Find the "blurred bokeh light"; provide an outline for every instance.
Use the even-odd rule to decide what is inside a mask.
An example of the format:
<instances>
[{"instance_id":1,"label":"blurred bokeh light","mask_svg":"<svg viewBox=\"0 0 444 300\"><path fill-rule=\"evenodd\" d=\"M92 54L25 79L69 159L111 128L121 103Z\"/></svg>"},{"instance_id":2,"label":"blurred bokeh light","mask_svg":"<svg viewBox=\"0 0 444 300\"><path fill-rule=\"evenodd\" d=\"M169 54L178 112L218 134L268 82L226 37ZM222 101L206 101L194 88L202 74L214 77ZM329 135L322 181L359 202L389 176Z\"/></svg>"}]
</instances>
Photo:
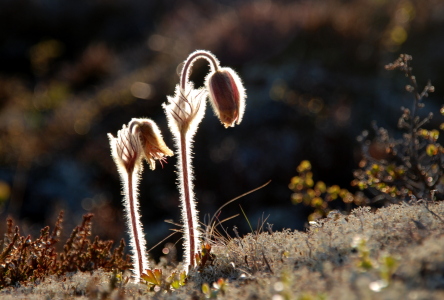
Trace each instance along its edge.
<instances>
[{"instance_id":1,"label":"blurred bokeh light","mask_svg":"<svg viewBox=\"0 0 444 300\"><path fill-rule=\"evenodd\" d=\"M286 227L302 229L307 213L305 207L292 205L288 184L301 160L311 160L316 180L348 187L360 159L360 151L356 138L363 130L370 129L372 119L397 134L396 125L401 106L412 105L404 89L405 81L402 74L384 70L383 66L404 53L412 54L414 71L421 85L430 79L437 89L426 103L426 111L437 112L444 101L444 2L437 0L274 1L252 0L144 1L140 0L82 1L0 1L0 213L0 228L4 228L6 216L13 216L24 232L34 234L44 225L53 224L60 209L66 210L65 228L72 228L86 211L95 213L94 233L104 238L119 240L124 234L119 176L110 155L107 133L114 133L133 118L149 117L158 123L169 146L173 146L161 105L173 93L182 61L195 49L205 49L214 53L224 65L236 69L244 82L248 96L245 116L240 126L225 130L209 109L195 139L194 149L196 194L202 221L230 199L272 180L268 186L229 205L222 212L221 219L240 213L239 203L253 225L266 217L276 230ZM148 243L151 247L167 236L173 226L163 220L180 221L178 194L176 188L175 157L153 172L146 168L140 188L141 207ZM203 62L195 65L191 79L201 86L209 67ZM247 220L238 216L225 225L230 233L234 224L248 233ZM176 235L169 241L176 242L180 237ZM153 253L162 251L163 243Z\"/></svg>"}]
</instances>

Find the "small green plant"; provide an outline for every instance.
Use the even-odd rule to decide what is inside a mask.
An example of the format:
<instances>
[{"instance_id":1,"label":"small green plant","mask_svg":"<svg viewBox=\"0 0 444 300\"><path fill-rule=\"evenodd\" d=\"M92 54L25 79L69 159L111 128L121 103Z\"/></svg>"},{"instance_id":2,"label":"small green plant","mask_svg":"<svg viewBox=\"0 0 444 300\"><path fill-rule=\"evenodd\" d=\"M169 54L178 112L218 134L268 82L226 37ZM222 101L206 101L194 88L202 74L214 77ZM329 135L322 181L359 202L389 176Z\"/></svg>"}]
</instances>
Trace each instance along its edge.
<instances>
[{"instance_id":1,"label":"small green plant","mask_svg":"<svg viewBox=\"0 0 444 300\"><path fill-rule=\"evenodd\" d=\"M292 300L293 298L293 293L291 289L292 283L294 279L294 276L293 276L291 271L286 269L284 270L283 270L279 281L275 282L273 286L275 293L276 291L275 297L279 299L286 300Z\"/></svg>"},{"instance_id":2,"label":"small green plant","mask_svg":"<svg viewBox=\"0 0 444 300\"><path fill-rule=\"evenodd\" d=\"M148 269L143 273L142 273L141 277L146 283L149 289L156 292L163 291L169 291L178 289L186 284L187 280L187 276L185 271L180 271L182 272L176 271L172 272L169 276L164 276L162 269L157 268L152 270Z\"/></svg>"},{"instance_id":3,"label":"small green plant","mask_svg":"<svg viewBox=\"0 0 444 300\"><path fill-rule=\"evenodd\" d=\"M201 246L201 250L196 253L195 256L195 260L197 268L198 271L202 271L205 266L208 262L210 265L213 260L214 260L214 256L211 252L211 245L208 243L203 243Z\"/></svg>"},{"instance_id":4,"label":"small green plant","mask_svg":"<svg viewBox=\"0 0 444 300\"><path fill-rule=\"evenodd\" d=\"M157 268L152 270L147 268L144 273L141 274L141 278L145 281L150 290L157 291L170 291L178 289L186 284L188 278L186 270L180 271L173 271L169 276L165 276L162 269ZM195 254L196 270L200 273L208 263L209 264L214 260L214 256L211 252L211 245L207 243L203 243L201 246L201 250Z\"/></svg>"},{"instance_id":5,"label":"small green plant","mask_svg":"<svg viewBox=\"0 0 444 300\"><path fill-rule=\"evenodd\" d=\"M379 263L379 269L381 280L387 284L387 285L391 283L392 277L396 270L398 266L398 260L394 257L390 255L384 254L386 255L381 256Z\"/></svg>"},{"instance_id":6,"label":"small green plant","mask_svg":"<svg viewBox=\"0 0 444 300\"><path fill-rule=\"evenodd\" d=\"M323 293L318 293L314 295L311 293L306 292L302 292L301 294L296 297L295 293L292 288L293 288L294 282L296 280L291 269L284 269L280 277L280 280L274 283L273 288L275 292L272 299L287 300L324 300L328 297Z\"/></svg>"},{"instance_id":7,"label":"small green plant","mask_svg":"<svg viewBox=\"0 0 444 300\"><path fill-rule=\"evenodd\" d=\"M410 82L405 88L413 97L413 108L402 108L402 114L398 122L398 127L404 131L403 139L395 139L391 137L387 130L374 124L374 129L376 136L372 142L369 138L366 130L358 139L362 145L363 157L359 169L354 172L355 179L351 185L371 191L375 196L374 200L381 200L391 202L397 202L405 200L410 200L412 196L418 199L432 200L433 196L440 198L444 197L444 149L438 142L440 131L444 130L444 122L438 128L428 129L423 127L433 119L433 113L429 113L426 117L419 117L419 110L424 107L424 100L434 89L430 82L421 91L413 74L411 65L412 57L404 53L394 62L385 66L387 70L401 70ZM371 156L376 147L380 149L378 157ZM439 111L444 115L444 105Z\"/></svg>"},{"instance_id":8,"label":"small green plant","mask_svg":"<svg viewBox=\"0 0 444 300\"><path fill-rule=\"evenodd\" d=\"M398 260L391 255L387 254L382 254L378 260L372 259L370 256L370 250L367 245L367 240L359 236L355 236L352 243L352 247L357 251L358 256L357 263L357 267L363 272L375 271L377 274L378 279L373 281L369 284L369 288L375 292L380 292L384 288L388 287L391 282L393 274L394 274L398 266Z\"/></svg>"},{"instance_id":9,"label":"small green plant","mask_svg":"<svg viewBox=\"0 0 444 300\"><path fill-rule=\"evenodd\" d=\"M224 295L228 284L226 280L222 278L221 278L214 282L211 288L208 283L206 283L202 284L202 292L205 296L206 299L217 299L217 298L219 294Z\"/></svg>"},{"instance_id":10,"label":"small green plant","mask_svg":"<svg viewBox=\"0 0 444 300\"><path fill-rule=\"evenodd\" d=\"M172 289L177 289L185 285L187 281L187 276L185 271L174 271L176 272L172 272L167 278L167 282L169 282Z\"/></svg>"},{"instance_id":11,"label":"small green plant","mask_svg":"<svg viewBox=\"0 0 444 300\"><path fill-rule=\"evenodd\" d=\"M362 236L355 236L352 243L352 247L357 251L359 259L358 258L357 266L364 271L368 271L374 268L375 267L375 263L371 260L370 255L370 251L368 247L367 246L367 241L366 239L361 237Z\"/></svg>"}]
</instances>

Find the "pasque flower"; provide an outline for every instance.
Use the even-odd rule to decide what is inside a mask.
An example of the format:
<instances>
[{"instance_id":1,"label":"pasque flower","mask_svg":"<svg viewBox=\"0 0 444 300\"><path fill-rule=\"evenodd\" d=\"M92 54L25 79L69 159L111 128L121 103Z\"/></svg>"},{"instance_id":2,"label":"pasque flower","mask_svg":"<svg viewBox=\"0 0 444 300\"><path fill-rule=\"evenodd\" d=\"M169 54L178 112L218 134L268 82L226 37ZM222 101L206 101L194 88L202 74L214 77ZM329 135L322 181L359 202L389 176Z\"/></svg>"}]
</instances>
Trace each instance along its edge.
<instances>
[{"instance_id":1,"label":"pasque flower","mask_svg":"<svg viewBox=\"0 0 444 300\"><path fill-rule=\"evenodd\" d=\"M209 92L209 97L215 113L225 127L233 127L235 123L240 124L245 108L245 90L239 77L231 68L219 68L208 74L206 81L206 85Z\"/></svg>"},{"instance_id":2,"label":"pasque flower","mask_svg":"<svg viewBox=\"0 0 444 300\"><path fill-rule=\"evenodd\" d=\"M210 91L210 99L215 113L226 127L240 123L245 107L245 91L239 78L234 71L228 68L220 68L219 63L214 55L207 51L199 50L189 55L186 60L180 76L180 82L176 87L174 97L167 97L168 103L163 105L168 121L169 127L175 138L178 158L178 170L180 198L182 213L184 240L184 265L186 270L195 266L195 256L200 248L199 229L195 199L193 189L193 171L191 161L191 152L192 140L205 113L205 99ZM211 71L206 80L206 88L195 89L193 83L189 82L189 75L194 62L203 58L209 62Z\"/></svg>"},{"instance_id":3,"label":"pasque flower","mask_svg":"<svg viewBox=\"0 0 444 300\"><path fill-rule=\"evenodd\" d=\"M168 148L163 140L161 132L157 126L155 122L149 119L139 119L133 118L129 124L129 130L135 134L139 136L141 146L143 150L144 157L149 165L151 170L155 170L155 160L164 161L166 156L172 156L173 152Z\"/></svg>"},{"instance_id":4,"label":"pasque flower","mask_svg":"<svg viewBox=\"0 0 444 300\"><path fill-rule=\"evenodd\" d=\"M120 173L132 173L136 169L140 168L141 153L141 149L140 141L137 136L133 135L125 124L122 129L117 132L117 139L110 134L108 134L110 141L112 156L117 166Z\"/></svg>"},{"instance_id":5,"label":"pasque flower","mask_svg":"<svg viewBox=\"0 0 444 300\"><path fill-rule=\"evenodd\" d=\"M192 140L200 122L204 116L207 92L202 89L194 89L193 84L188 82L184 88L177 86L175 96L173 97L168 97L168 104L163 105L168 121L169 127L175 138L175 142L177 150L178 160L177 164L179 180L179 189L181 197L181 201L182 217L184 225L184 246L185 250L184 263L186 271L189 265L194 266L195 256L199 248L199 227L193 189L193 172L191 164L191 152Z\"/></svg>"},{"instance_id":6,"label":"pasque flower","mask_svg":"<svg viewBox=\"0 0 444 300\"><path fill-rule=\"evenodd\" d=\"M129 230L130 242L133 264L133 272L136 280L140 280L141 273L148 268L147 254L145 249L146 243L140 218L137 186L139 182L141 173L143 169L142 159L145 158L150 165L151 169L154 169L154 160L164 160L166 156L170 156L174 153L165 145L159 130L154 122L148 119L133 119L128 126L124 125L118 132L116 137L108 133L110 143L112 156L117 166L122 181L123 187L125 215Z\"/></svg>"},{"instance_id":7,"label":"pasque flower","mask_svg":"<svg viewBox=\"0 0 444 300\"><path fill-rule=\"evenodd\" d=\"M182 87L177 84L174 97L167 96L168 104L163 104L170 129L176 138L178 134L186 135L190 138L194 135L204 115L206 103L205 99L208 93L205 89L194 89L193 83L188 82Z\"/></svg>"}]
</instances>

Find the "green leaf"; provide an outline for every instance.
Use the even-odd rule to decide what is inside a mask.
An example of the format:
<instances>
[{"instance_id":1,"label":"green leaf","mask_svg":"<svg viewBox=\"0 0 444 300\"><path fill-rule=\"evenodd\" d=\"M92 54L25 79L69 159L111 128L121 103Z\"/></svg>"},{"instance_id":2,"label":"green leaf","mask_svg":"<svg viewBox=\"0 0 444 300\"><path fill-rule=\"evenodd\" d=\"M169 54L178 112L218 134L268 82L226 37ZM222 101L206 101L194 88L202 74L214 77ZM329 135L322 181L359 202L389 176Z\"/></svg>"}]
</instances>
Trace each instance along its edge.
<instances>
[{"instance_id":1,"label":"green leaf","mask_svg":"<svg viewBox=\"0 0 444 300\"><path fill-rule=\"evenodd\" d=\"M202 291L206 296L210 296L211 292L210 287L208 284L209 283L204 283L202 286Z\"/></svg>"}]
</instances>

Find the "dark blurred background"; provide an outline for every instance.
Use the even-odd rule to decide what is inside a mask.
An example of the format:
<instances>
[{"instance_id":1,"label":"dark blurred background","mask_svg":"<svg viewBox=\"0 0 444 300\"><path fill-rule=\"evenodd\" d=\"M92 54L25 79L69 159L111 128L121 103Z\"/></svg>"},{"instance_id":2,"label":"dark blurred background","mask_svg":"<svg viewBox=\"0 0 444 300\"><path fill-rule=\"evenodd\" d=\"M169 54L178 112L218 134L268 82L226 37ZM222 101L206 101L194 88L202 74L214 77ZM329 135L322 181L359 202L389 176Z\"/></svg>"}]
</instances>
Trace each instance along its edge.
<instances>
[{"instance_id":1,"label":"dark blurred background","mask_svg":"<svg viewBox=\"0 0 444 300\"><path fill-rule=\"evenodd\" d=\"M393 61L402 53L412 54L414 71L421 87L430 79L437 89L428 100L423 113L434 112L436 125L443 121L437 113L444 100L444 1L436 0L277 1L183 0L148 1L144 0L0 0L0 228L4 228L6 216L12 216L21 227L22 234L37 234L43 225L53 225L59 210L65 210L65 229L69 231L87 211L95 214L93 234L116 241L125 236L119 177L110 153L107 132L114 134L134 117L149 117L157 122L170 149L174 146L161 106L178 82L178 65L195 49L205 49L215 53L222 65L234 68L244 81L248 96L245 116L241 124L225 130L209 108L195 138L194 150L195 188L202 222L230 199L272 180L268 186L229 205L221 211L221 219L237 214L241 215L225 224L228 234L233 235L232 227L236 225L242 234L250 231L247 220L242 216L240 205L254 228L266 216L275 230L285 228L302 229L310 209L291 203L288 183L303 159L312 161L315 179L349 188L361 154L356 138L363 130L370 129L372 119L400 137L396 126L401 106L411 107L413 99L405 91L406 78L399 71L385 71L384 65ZM154 245L168 235L175 226L164 222L167 218L179 223L180 215L173 156L162 169L159 164L154 172L146 167L140 187L141 210L149 247ZM201 86L209 67L203 62L195 65L191 78L197 86ZM181 238L178 234L168 240L174 242ZM152 252L158 256L161 246Z\"/></svg>"}]
</instances>

